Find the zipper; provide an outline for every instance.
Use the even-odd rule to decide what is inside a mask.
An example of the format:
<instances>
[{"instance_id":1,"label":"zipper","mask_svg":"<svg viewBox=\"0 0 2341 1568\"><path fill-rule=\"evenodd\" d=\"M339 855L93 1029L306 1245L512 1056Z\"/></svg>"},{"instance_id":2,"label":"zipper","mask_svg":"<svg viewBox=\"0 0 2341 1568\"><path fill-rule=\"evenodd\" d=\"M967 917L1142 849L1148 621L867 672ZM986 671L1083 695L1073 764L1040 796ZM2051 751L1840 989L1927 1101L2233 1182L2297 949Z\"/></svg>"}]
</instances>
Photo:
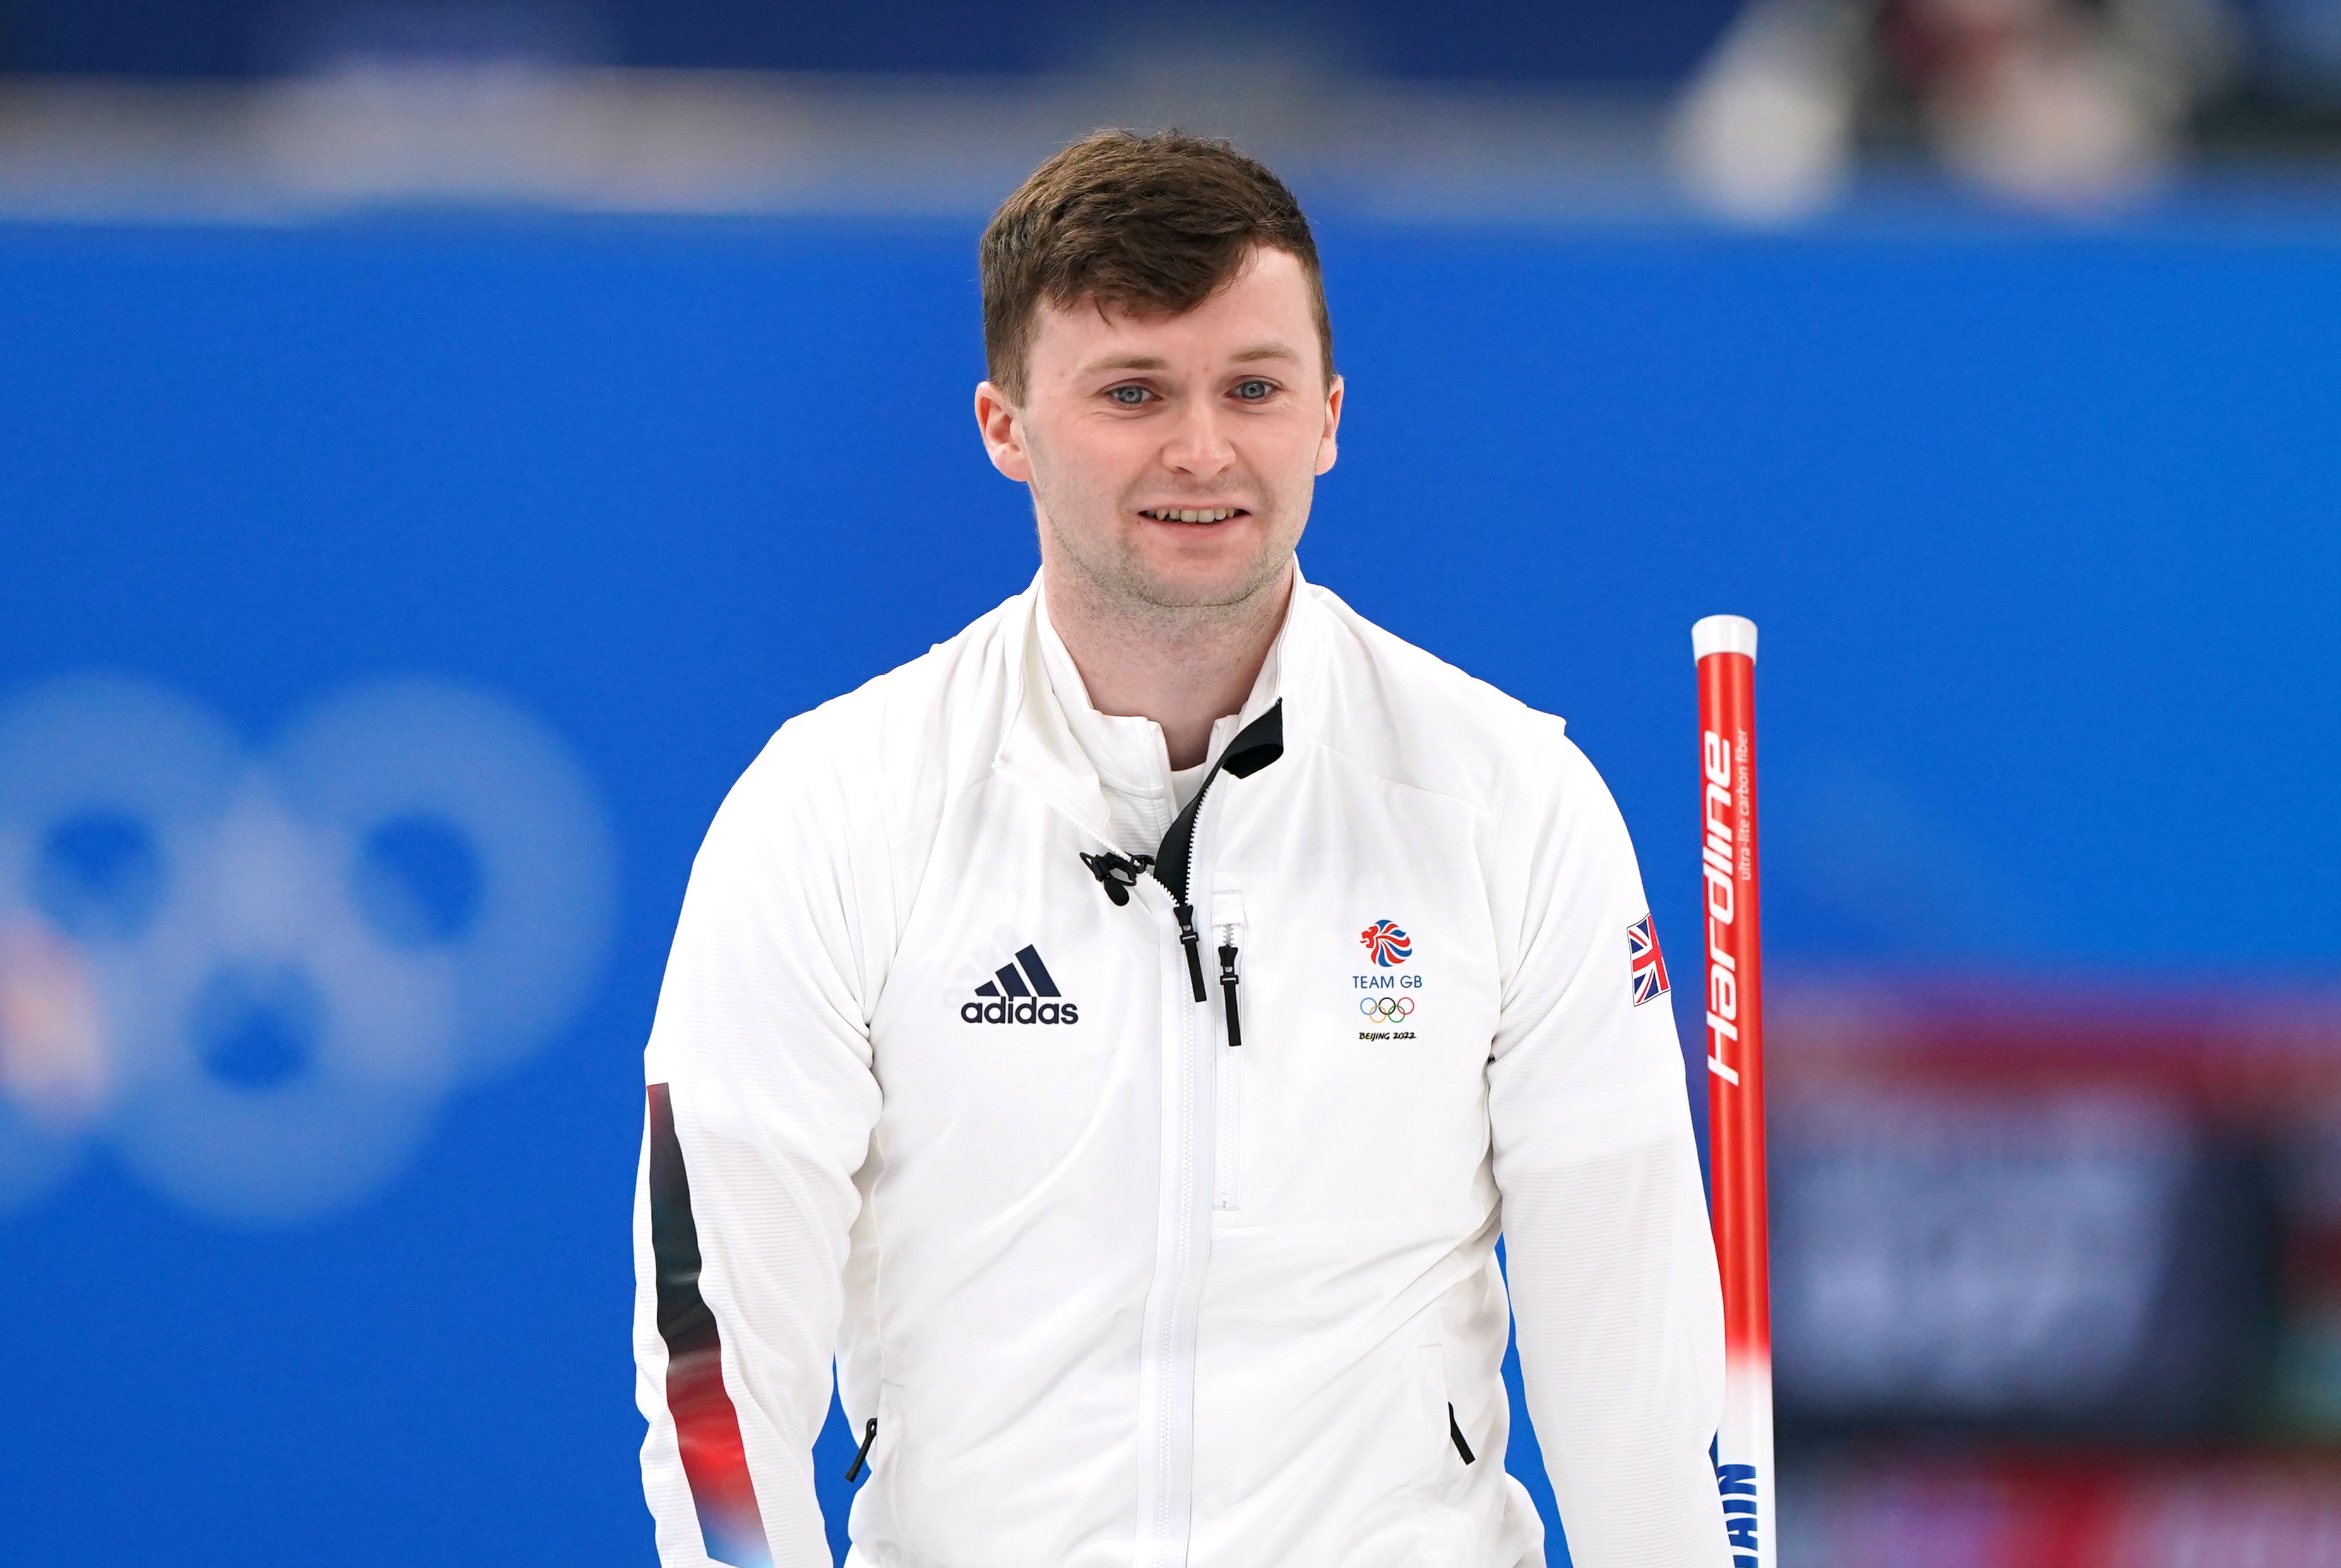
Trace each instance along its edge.
<instances>
[{"instance_id":1,"label":"zipper","mask_svg":"<svg viewBox=\"0 0 2341 1568\"><path fill-rule=\"evenodd\" d=\"M1200 939L1189 898L1196 824L1211 788L1222 771L1241 779L1278 760L1283 749L1280 700L1236 736L1166 833L1156 853L1143 868L1171 895L1194 1002L1208 1000L1200 948ZM1097 858L1081 857L1111 898L1118 877L1111 867L1102 869Z\"/></svg>"},{"instance_id":2,"label":"zipper","mask_svg":"<svg viewBox=\"0 0 2341 1568\"><path fill-rule=\"evenodd\" d=\"M1219 938L1220 978L1224 1007L1226 1048L1216 1052L1215 1085L1214 1209L1228 1212L1240 1207L1241 1160L1241 1087L1245 1067L1238 994L1240 978L1238 966L1243 925L1243 911L1240 891L1223 888L1213 892L1212 922Z\"/></svg>"},{"instance_id":3,"label":"zipper","mask_svg":"<svg viewBox=\"0 0 2341 1568\"><path fill-rule=\"evenodd\" d=\"M1220 979L1225 1005L1226 1041L1229 1047L1239 1048L1242 1043L1237 989L1240 980L1236 967L1239 951L1236 942L1237 928L1232 924L1220 925L1220 943L1218 952L1220 966Z\"/></svg>"},{"instance_id":4,"label":"zipper","mask_svg":"<svg viewBox=\"0 0 2341 1568\"><path fill-rule=\"evenodd\" d=\"M1201 1294L1199 1236L1206 1236L1212 1200L1204 1193L1199 1155L1202 1095L1228 1081L1224 1065L1208 1087L1201 1077L1202 1057L1232 1057L1233 1052L1208 1052L1198 1028L1210 1029L1200 937L1190 895L1198 819L1213 784L1221 773L1245 779L1279 759L1283 752L1281 701L1237 733L1151 857L1082 853L1080 858L1114 906L1127 908L1141 876L1150 877L1169 898L1179 937L1191 1005L1172 1004L1174 1059L1166 1099L1176 1107L1166 1142L1162 1189L1172 1206L1167 1216L1158 1212L1158 1277L1146 1306L1147 1362L1140 1407L1152 1417L1145 1439L1151 1450L1141 1485L1136 1562L1140 1568L1182 1568L1187 1561L1192 1496L1195 1335ZM1223 987L1232 1009L1236 945L1230 931L1221 956Z\"/></svg>"},{"instance_id":5,"label":"zipper","mask_svg":"<svg viewBox=\"0 0 2341 1568\"><path fill-rule=\"evenodd\" d=\"M1178 1156L1171 1276L1173 1284L1159 1348L1155 1509L1151 1533L1161 1568L1184 1563L1191 1513L1195 1329L1200 1282L1196 1274L1196 1203L1199 1076L1196 1060L1198 1043L1193 1009L1180 1008Z\"/></svg>"},{"instance_id":6,"label":"zipper","mask_svg":"<svg viewBox=\"0 0 2341 1568\"><path fill-rule=\"evenodd\" d=\"M1194 1001L1200 1003L1207 1001L1208 997L1200 950L1200 935L1194 923L1193 907L1182 898L1174 907L1173 913L1178 924Z\"/></svg>"},{"instance_id":7,"label":"zipper","mask_svg":"<svg viewBox=\"0 0 2341 1568\"><path fill-rule=\"evenodd\" d=\"M1199 1168L1200 1098L1208 1090L1200 1071L1206 1050L1205 1034L1210 1027L1200 932L1190 898L1198 823L1213 785L1223 772L1242 779L1278 760L1283 750L1280 701L1237 734L1163 838L1146 871L1170 897L1192 1005L1177 1007L1177 1122L1171 1188L1174 1197L1168 1288L1155 1345L1153 1462L1147 1489L1152 1508L1141 1527L1141 1568L1182 1568L1187 1560L1192 1496L1195 1334L1201 1293L1199 1232L1210 1222L1210 1199L1200 1186L1207 1174ZM1215 1074L1214 1091L1224 1078Z\"/></svg>"}]
</instances>

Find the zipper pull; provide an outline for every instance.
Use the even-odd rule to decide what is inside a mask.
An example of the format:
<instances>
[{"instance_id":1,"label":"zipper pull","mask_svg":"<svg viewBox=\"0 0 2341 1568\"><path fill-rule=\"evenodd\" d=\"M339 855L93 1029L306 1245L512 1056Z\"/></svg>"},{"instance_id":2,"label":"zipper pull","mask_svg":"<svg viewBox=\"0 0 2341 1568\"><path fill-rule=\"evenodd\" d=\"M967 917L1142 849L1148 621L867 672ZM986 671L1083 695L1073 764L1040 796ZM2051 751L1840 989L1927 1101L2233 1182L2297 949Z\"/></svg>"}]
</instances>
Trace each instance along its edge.
<instances>
[{"instance_id":1,"label":"zipper pull","mask_svg":"<svg viewBox=\"0 0 2341 1568\"><path fill-rule=\"evenodd\" d=\"M878 1420L873 1416L867 1421L863 1438L850 1467L842 1478L849 1484L854 1482L861 1474L874 1441L878 1427Z\"/></svg>"},{"instance_id":2,"label":"zipper pull","mask_svg":"<svg viewBox=\"0 0 2341 1568\"><path fill-rule=\"evenodd\" d=\"M1201 1004L1209 998L1200 953L1200 936L1193 920L1194 912L1191 906L1182 898L1174 905L1174 911L1179 926L1195 1001Z\"/></svg>"},{"instance_id":3,"label":"zipper pull","mask_svg":"<svg viewBox=\"0 0 2341 1568\"><path fill-rule=\"evenodd\" d=\"M1233 926L1221 927L1222 942L1218 950L1220 967L1220 978L1225 1004L1228 1045L1231 1049L1241 1046L1240 1027L1237 992L1239 978L1236 968L1238 950L1233 939L1235 929Z\"/></svg>"}]
</instances>

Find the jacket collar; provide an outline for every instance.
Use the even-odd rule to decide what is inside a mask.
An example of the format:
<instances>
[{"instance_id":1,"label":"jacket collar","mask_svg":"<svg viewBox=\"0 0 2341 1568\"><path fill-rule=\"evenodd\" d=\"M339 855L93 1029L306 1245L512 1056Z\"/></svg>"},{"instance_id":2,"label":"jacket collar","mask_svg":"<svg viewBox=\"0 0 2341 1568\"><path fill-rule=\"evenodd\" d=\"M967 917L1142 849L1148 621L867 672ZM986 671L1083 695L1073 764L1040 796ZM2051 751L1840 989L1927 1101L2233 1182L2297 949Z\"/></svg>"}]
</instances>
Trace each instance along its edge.
<instances>
[{"instance_id":1,"label":"jacket collar","mask_svg":"<svg viewBox=\"0 0 2341 1568\"><path fill-rule=\"evenodd\" d=\"M1111 842L1110 814L1097 771L1050 677L1041 626L1044 610L1041 581L1037 573L1030 587L1007 605L1001 650L1005 664L1006 725L992 765L1038 790L1101 841ZM1325 613L1296 564L1287 615L1253 689L1239 713L1214 725L1210 752L1214 758L1232 736L1283 698L1302 696L1301 703L1288 703L1284 720L1289 749L1308 719L1304 695L1320 685Z\"/></svg>"}]
</instances>

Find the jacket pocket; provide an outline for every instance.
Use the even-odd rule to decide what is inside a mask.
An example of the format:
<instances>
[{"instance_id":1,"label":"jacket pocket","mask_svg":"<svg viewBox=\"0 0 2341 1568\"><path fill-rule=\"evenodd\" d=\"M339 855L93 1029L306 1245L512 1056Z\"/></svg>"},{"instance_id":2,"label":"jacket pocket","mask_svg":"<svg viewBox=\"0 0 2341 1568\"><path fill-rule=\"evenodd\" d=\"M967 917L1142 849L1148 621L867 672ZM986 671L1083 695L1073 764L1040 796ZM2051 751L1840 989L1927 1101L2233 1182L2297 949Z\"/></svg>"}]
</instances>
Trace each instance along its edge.
<instances>
[{"instance_id":1,"label":"jacket pocket","mask_svg":"<svg viewBox=\"0 0 2341 1568\"><path fill-rule=\"evenodd\" d=\"M874 1424L854 1434L858 1442L866 1441L867 1450L863 1462L866 1472L865 1484L882 1494L872 1503L891 1514L896 1506L897 1468L894 1460L901 1448L903 1434L901 1390L895 1384L881 1379Z\"/></svg>"},{"instance_id":2,"label":"jacket pocket","mask_svg":"<svg viewBox=\"0 0 2341 1568\"><path fill-rule=\"evenodd\" d=\"M1461 1462L1468 1465L1476 1462L1477 1454L1463 1433L1451 1399L1447 1404L1447 1407L1451 1442Z\"/></svg>"},{"instance_id":3,"label":"jacket pocket","mask_svg":"<svg viewBox=\"0 0 2341 1568\"><path fill-rule=\"evenodd\" d=\"M1434 1487L1448 1479L1459 1462L1451 1439L1450 1403L1449 1398L1443 1345L1433 1342L1419 1346L1416 1355L1422 1414L1420 1418L1429 1453L1426 1480Z\"/></svg>"},{"instance_id":4,"label":"jacket pocket","mask_svg":"<svg viewBox=\"0 0 2341 1568\"><path fill-rule=\"evenodd\" d=\"M1501 1455L1491 1456L1472 1430L1473 1424L1449 1379L1447 1345L1443 1342L1425 1345L1419 1352L1425 1392L1422 1428L1428 1454L1421 1484L1413 1495L1420 1534L1412 1560L1425 1568L1459 1568L1466 1564L1519 1559L1495 1557L1488 1548L1477 1516L1486 1498L1503 1496L1501 1487L1489 1491L1482 1467L1502 1468Z\"/></svg>"},{"instance_id":5,"label":"jacket pocket","mask_svg":"<svg viewBox=\"0 0 2341 1568\"><path fill-rule=\"evenodd\" d=\"M1215 1157L1214 1209L1234 1212L1241 1207L1241 1103L1244 1063L1240 1050L1220 1051L1216 1075L1217 1120Z\"/></svg>"},{"instance_id":6,"label":"jacket pocket","mask_svg":"<svg viewBox=\"0 0 2341 1568\"><path fill-rule=\"evenodd\" d=\"M1443 1367L1445 1396L1452 1410L1449 1463L1459 1470L1502 1469L1509 1433L1509 1404L1500 1370L1509 1330L1509 1300L1492 1253L1479 1269L1450 1287L1440 1301L1436 1319L1446 1353Z\"/></svg>"}]
</instances>

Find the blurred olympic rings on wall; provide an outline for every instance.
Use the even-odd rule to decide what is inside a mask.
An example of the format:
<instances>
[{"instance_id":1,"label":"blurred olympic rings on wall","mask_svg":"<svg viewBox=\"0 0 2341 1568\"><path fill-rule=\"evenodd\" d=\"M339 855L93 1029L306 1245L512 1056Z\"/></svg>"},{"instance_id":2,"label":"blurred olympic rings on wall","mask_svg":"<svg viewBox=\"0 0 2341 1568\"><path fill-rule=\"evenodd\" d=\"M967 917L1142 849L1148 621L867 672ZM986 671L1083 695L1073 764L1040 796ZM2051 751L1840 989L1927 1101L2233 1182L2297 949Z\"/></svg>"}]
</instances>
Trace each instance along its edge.
<instances>
[{"instance_id":1,"label":"blurred olympic rings on wall","mask_svg":"<svg viewBox=\"0 0 2341 1568\"><path fill-rule=\"evenodd\" d=\"M28 1203L65 1177L95 1140L161 1193L212 1218L261 1224L306 1221L355 1204L405 1166L449 1095L513 1067L567 1023L602 973L615 909L615 853L603 803L567 745L534 718L476 687L423 679L374 680L332 693L254 753L212 714L145 682L83 676L46 682L0 705L0 1208Z\"/></svg>"},{"instance_id":2,"label":"blurred olympic rings on wall","mask_svg":"<svg viewBox=\"0 0 2341 1568\"><path fill-rule=\"evenodd\" d=\"M1415 1007L1414 998L1405 997L1390 997L1360 998L1360 1010L1365 1017L1389 1021L1401 1019L1410 1016Z\"/></svg>"}]
</instances>

